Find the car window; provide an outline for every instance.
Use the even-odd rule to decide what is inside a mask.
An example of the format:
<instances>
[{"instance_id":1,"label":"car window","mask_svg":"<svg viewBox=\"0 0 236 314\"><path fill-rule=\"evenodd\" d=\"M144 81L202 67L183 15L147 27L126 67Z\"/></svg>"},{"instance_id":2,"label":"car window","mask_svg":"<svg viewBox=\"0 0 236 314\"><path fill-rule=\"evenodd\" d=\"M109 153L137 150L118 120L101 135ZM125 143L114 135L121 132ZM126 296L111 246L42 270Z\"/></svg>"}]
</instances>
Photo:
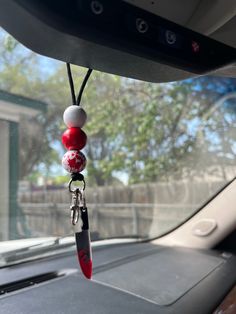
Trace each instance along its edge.
<instances>
[{"instance_id":1,"label":"car window","mask_svg":"<svg viewBox=\"0 0 236 314\"><path fill-rule=\"evenodd\" d=\"M88 161L87 167L84 173L87 183L86 194L91 224L90 228L92 240L112 238L152 238L160 236L183 222L195 212L222 187L235 177L236 171L235 163L236 145L236 80L232 78L209 76L195 78L177 82L157 84L125 78L94 71L89 81L82 99L82 105L88 113L88 121L84 129L88 136L88 143L84 151ZM0 143L1 150L0 207L0 241L5 240L73 234L70 223L70 198L67 188L69 177L60 164L65 151L61 143L61 135L66 128L62 118L65 108L71 104L69 87L65 64L61 62L37 55L24 47L1 29L0 34ZM73 66L73 70L76 90L78 90L87 69Z\"/></svg>"}]
</instances>

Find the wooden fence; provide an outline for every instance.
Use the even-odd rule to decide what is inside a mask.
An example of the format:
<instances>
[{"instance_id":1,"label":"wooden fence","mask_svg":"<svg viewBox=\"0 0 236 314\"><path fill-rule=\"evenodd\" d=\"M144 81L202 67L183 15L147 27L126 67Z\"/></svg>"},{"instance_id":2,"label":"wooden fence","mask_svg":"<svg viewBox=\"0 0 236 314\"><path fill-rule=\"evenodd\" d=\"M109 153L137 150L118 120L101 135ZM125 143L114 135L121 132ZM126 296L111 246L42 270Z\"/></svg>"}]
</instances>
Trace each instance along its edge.
<instances>
[{"instance_id":1,"label":"wooden fence","mask_svg":"<svg viewBox=\"0 0 236 314\"><path fill-rule=\"evenodd\" d=\"M196 206L190 205L186 206L186 204L175 206L168 204L139 204L135 203L127 204L116 204L88 204L90 220L90 227L93 240L102 238L121 237L140 237L145 238L149 236L151 224L155 223L157 232L156 236L174 227L187 217ZM27 227L30 231L32 236L42 236L49 235L58 236L71 235L73 232L70 222L70 212L67 204L47 203L21 203L21 207L25 218Z\"/></svg>"},{"instance_id":2,"label":"wooden fence","mask_svg":"<svg viewBox=\"0 0 236 314\"><path fill-rule=\"evenodd\" d=\"M217 182L213 184L175 182L170 185L161 183L155 184L136 185L129 187L109 187L86 190L87 199L91 202L88 206L90 219L90 227L93 239L109 238L114 237L140 237L145 238L149 236L157 236L176 226L182 221L192 214L200 205L222 185L222 182ZM24 223L31 236L41 236L52 235L56 236L71 235L73 232L70 222L70 195L64 190L55 190L57 191L29 192L20 195L19 200L19 204L21 212L24 217ZM19 224L19 230L24 233L21 228ZM150 229L154 234L150 235Z\"/></svg>"}]
</instances>

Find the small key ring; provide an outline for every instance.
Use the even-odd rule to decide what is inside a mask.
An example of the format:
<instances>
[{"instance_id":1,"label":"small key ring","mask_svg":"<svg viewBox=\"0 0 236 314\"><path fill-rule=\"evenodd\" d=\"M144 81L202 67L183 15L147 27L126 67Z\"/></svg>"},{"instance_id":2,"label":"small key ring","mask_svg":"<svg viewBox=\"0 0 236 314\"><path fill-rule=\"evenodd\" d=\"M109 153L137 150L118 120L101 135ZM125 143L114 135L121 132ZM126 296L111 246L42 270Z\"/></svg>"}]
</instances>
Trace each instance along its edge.
<instances>
[{"instance_id":1,"label":"small key ring","mask_svg":"<svg viewBox=\"0 0 236 314\"><path fill-rule=\"evenodd\" d=\"M80 189L78 187L73 189L72 188L71 186L73 181L75 180L71 179L69 182L68 186L70 194L71 193L81 193L76 191ZM86 186L85 180L84 179L82 180L83 184L83 192L85 190Z\"/></svg>"}]
</instances>

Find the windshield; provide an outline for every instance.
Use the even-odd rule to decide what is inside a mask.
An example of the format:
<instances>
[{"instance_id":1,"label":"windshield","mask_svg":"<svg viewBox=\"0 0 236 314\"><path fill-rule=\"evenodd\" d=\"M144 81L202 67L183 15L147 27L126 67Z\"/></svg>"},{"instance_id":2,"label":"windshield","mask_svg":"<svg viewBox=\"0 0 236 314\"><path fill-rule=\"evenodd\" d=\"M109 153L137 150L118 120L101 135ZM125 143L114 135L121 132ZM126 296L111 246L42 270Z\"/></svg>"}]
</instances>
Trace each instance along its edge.
<instances>
[{"instance_id":1,"label":"windshield","mask_svg":"<svg viewBox=\"0 0 236 314\"><path fill-rule=\"evenodd\" d=\"M179 225L195 212L222 187L235 177L236 171L235 161L236 147L236 80L231 78L208 76L170 83L154 84L97 72L93 72L82 99L82 106L87 110L88 120L85 129L88 136L88 142L84 152L88 161L85 175L87 186L86 191L92 240L115 238L139 238L144 239L158 237ZM4 31L0 30L0 143L1 150L0 169L0 241L40 237L74 235L70 223L70 198L67 187L70 178L61 165L61 159L65 151L61 143L61 135L66 128L62 118L65 108L71 104L70 91L64 63L37 55L22 46ZM87 70L83 68L72 67L74 76L77 91Z\"/></svg>"}]
</instances>

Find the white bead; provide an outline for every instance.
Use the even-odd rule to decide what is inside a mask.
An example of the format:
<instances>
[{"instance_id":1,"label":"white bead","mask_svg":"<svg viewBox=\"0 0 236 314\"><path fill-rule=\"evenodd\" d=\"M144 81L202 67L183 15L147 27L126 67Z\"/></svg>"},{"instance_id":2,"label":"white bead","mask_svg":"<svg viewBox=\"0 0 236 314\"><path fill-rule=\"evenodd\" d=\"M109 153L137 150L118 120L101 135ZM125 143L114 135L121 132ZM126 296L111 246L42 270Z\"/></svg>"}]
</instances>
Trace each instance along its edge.
<instances>
[{"instance_id":1,"label":"white bead","mask_svg":"<svg viewBox=\"0 0 236 314\"><path fill-rule=\"evenodd\" d=\"M64 122L67 126L69 128L74 127L78 127L82 128L84 125L87 119L87 115L84 109L79 106L75 105L73 105L68 107L67 107L65 111L64 110L63 118Z\"/></svg>"}]
</instances>

